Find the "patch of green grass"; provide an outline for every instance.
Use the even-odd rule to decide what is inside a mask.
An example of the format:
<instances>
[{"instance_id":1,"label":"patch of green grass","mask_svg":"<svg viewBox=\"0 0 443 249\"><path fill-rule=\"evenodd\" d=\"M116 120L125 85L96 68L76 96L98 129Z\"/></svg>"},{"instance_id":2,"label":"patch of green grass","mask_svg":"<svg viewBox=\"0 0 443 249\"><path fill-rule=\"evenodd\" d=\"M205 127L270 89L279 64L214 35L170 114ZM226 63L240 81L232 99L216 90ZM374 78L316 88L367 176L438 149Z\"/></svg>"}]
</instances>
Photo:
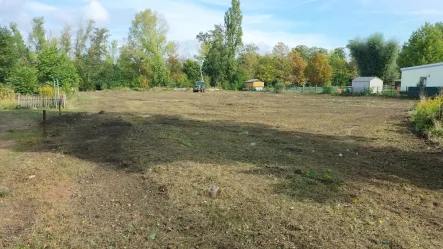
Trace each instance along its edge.
<instances>
[{"instance_id":1,"label":"patch of green grass","mask_svg":"<svg viewBox=\"0 0 443 249\"><path fill-rule=\"evenodd\" d=\"M6 197L10 195L10 190L6 189L0 189L0 197Z\"/></svg>"}]
</instances>

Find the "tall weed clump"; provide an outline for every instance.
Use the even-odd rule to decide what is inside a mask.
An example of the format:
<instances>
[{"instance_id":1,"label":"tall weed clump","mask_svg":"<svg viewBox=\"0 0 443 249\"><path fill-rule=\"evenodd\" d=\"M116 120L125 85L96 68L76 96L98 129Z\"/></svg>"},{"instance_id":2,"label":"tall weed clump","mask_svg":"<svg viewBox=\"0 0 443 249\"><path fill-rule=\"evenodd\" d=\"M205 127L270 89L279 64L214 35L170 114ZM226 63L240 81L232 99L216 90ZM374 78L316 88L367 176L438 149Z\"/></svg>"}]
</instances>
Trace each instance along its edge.
<instances>
[{"instance_id":1,"label":"tall weed clump","mask_svg":"<svg viewBox=\"0 0 443 249\"><path fill-rule=\"evenodd\" d=\"M411 118L414 124L414 127L416 131L424 133L428 135L430 139L443 138L442 116L443 114L443 95L440 95L434 98L429 98L422 96L419 103L416 104L411 114Z\"/></svg>"}]
</instances>

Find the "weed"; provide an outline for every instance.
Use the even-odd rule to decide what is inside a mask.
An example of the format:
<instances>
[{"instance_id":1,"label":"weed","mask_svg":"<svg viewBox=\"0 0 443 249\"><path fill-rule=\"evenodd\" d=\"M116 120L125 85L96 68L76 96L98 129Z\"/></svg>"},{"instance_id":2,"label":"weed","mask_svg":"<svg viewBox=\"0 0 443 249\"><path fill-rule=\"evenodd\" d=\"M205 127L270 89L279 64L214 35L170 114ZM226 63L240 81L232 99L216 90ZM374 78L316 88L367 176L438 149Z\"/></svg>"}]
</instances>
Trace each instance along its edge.
<instances>
[{"instance_id":1,"label":"weed","mask_svg":"<svg viewBox=\"0 0 443 249\"><path fill-rule=\"evenodd\" d=\"M0 189L0 197L6 197L10 195L10 190L6 189Z\"/></svg>"},{"instance_id":2,"label":"weed","mask_svg":"<svg viewBox=\"0 0 443 249\"><path fill-rule=\"evenodd\" d=\"M322 90L322 93L325 94L332 94L333 90L333 87L331 86L324 86Z\"/></svg>"}]
</instances>

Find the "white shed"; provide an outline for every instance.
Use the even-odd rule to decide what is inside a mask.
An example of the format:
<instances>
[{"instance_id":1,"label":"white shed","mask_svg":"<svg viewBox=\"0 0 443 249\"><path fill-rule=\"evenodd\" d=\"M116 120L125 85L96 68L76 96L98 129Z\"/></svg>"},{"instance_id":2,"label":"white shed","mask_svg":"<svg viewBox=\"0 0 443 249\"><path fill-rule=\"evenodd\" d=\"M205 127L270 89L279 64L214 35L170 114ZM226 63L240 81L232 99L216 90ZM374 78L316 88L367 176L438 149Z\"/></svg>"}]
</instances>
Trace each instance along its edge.
<instances>
[{"instance_id":1,"label":"white shed","mask_svg":"<svg viewBox=\"0 0 443 249\"><path fill-rule=\"evenodd\" d=\"M358 77L352 81L352 92L357 93L366 91L370 88L372 93L381 93L383 90L383 82L380 78L376 77Z\"/></svg>"},{"instance_id":2,"label":"white shed","mask_svg":"<svg viewBox=\"0 0 443 249\"><path fill-rule=\"evenodd\" d=\"M407 87L417 87L420 81L426 87L443 87L443 63L437 63L435 64L431 64L425 65L406 68L402 68L401 91L407 91Z\"/></svg>"}]
</instances>

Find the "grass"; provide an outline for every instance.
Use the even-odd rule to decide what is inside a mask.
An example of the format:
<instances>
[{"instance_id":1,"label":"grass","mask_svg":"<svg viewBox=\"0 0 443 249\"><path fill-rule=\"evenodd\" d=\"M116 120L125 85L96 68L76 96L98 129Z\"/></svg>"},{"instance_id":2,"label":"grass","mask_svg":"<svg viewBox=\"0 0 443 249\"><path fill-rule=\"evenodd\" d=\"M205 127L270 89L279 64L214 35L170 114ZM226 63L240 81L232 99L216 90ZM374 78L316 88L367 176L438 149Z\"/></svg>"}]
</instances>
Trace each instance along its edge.
<instances>
[{"instance_id":1,"label":"grass","mask_svg":"<svg viewBox=\"0 0 443 249\"><path fill-rule=\"evenodd\" d=\"M25 133L37 138L40 130L38 121L29 110L0 113L1 131L15 131L0 133L0 185L14 190L14 198L4 198L0 205L0 231L0 247L11 248L22 246L35 248L320 248L443 248L442 232L443 176L441 149L427 144L408 131L407 111L414 104L409 100L284 93L279 95L256 92L208 92L204 94L187 92L105 92L83 94L70 102L74 107L60 116L50 114L47 138L33 142L22 148L1 146L1 142L14 141L18 144ZM210 196L208 190L212 185L220 188L217 197Z\"/></svg>"}]
</instances>

